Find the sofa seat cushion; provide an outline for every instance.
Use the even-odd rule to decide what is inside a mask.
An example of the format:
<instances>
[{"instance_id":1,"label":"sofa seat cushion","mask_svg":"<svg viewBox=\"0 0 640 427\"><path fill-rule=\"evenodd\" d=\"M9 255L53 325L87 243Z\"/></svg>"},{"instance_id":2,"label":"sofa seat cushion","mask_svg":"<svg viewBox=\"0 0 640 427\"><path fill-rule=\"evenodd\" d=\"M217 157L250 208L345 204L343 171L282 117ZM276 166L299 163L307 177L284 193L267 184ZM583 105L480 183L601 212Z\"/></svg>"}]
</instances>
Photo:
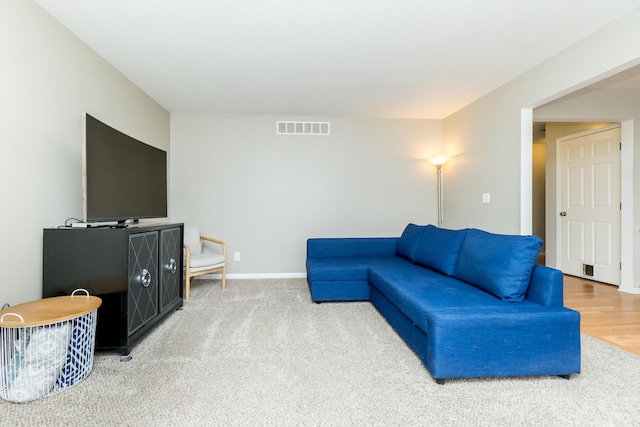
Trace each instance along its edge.
<instances>
[{"instance_id":1,"label":"sofa seat cushion","mask_svg":"<svg viewBox=\"0 0 640 427\"><path fill-rule=\"evenodd\" d=\"M369 269L368 278L371 285L375 287L422 330L426 332L428 326L427 315L430 311L434 311L442 308L462 308L476 310L480 312L490 312L499 310L511 305L480 289L449 276L445 276L435 271L415 265L401 267L389 265ZM526 300L522 305L538 305Z\"/></svg>"},{"instance_id":2,"label":"sofa seat cushion","mask_svg":"<svg viewBox=\"0 0 640 427\"><path fill-rule=\"evenodd\" d=\"M505 301L520 302L524 299L539 252L542 240L535 236L505 235L495 234L475 229L469 229L462 244L454 273L454 277L478 287L492 294Z\"/></svg>"},{"instance_id":3,"label":"sofa seat cushion","mask_svg":"<svg viewBox=\"0 0 640 427\"><path fill-rule=\"evenodd\" d=\"M432 225L427 225L424 230L420 241L415 252L413 261L418 264L432 269L450 276L454 274L459 253L467 230L453 230L436 227Z\"/></svg>"},{"instance_id":4,"label":"sofa seat cushion","mask_svg":"<svg viewBox=\"0 0 640 427\"><path fill-rule=\"evenodd\" d=\"M200 254L190 255L190 267L192 271L197 271L198 268L205 269L220 267L224 265L225 261L225 256L220 254L198 253Z\"/></svg>"}]
</instances>

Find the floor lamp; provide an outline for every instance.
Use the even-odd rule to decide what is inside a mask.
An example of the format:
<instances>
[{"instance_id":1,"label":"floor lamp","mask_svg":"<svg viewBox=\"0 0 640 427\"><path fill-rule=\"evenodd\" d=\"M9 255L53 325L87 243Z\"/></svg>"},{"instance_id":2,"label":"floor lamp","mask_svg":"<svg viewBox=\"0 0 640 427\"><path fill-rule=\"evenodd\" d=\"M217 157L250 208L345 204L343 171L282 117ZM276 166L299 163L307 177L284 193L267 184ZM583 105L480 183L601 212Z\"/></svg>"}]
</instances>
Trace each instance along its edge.
<instances>
[{"instance_id":1,"label":"floor lamp","mask_svg":"<svg viewBox=\"0 0 640 427\"><path fill-rule=\"evenodd\" d=\"M439 155L428 158L429 162L436 166L437 172L437 185L438 207L438 227L441 228L443 227L443 206L442 185L441 172L442 166L449 160L449 156Z\"/></svg>"}]
</instances>

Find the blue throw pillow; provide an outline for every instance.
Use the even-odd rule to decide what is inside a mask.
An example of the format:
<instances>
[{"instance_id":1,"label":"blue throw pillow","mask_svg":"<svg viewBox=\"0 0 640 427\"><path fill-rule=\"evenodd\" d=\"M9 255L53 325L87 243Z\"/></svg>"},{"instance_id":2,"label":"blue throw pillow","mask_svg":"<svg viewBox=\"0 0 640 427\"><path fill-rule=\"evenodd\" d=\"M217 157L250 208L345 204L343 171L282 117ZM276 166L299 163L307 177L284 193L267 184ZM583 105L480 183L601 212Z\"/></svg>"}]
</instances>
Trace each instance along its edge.
<instances>
[{"instance_id":1,"label":"blue throw pillow","mask_svg":"<svg viewBox=\"0 0 640 427\"><path fill-rule=\"evenodd\" d=\"M505 301L520 302L524 299L543 239L533 236L507 235L494 234L474 229L469 229L461 247L454 275L457 278L471 284L492 294Z\"/></svg>"},{"instance_id":2,"label":"blue throw pillow","mask_svg":"<svg viewBox=\"0 0 640 427\"><path fill-rule=\"evenodd\" d=\"M466 230L452 230L440 228L430 225L425 229L417 249L415 253L414 262L421 265L440 272L449 276L453 275L461 246L466 234Z\"/></svg>"},{"instance_id":3,"label":"blue throw pillow","mask_svg":"<svg viewBox=\"0 0 640 427\"><path fill-rule=\"evenodd\" d=\"M408 224L402 234L397 244L396 251L396 255L400 256L413 261L416 249L425 229L425 226L420 226L413 224Z\"/></svg>"}]
</instances>

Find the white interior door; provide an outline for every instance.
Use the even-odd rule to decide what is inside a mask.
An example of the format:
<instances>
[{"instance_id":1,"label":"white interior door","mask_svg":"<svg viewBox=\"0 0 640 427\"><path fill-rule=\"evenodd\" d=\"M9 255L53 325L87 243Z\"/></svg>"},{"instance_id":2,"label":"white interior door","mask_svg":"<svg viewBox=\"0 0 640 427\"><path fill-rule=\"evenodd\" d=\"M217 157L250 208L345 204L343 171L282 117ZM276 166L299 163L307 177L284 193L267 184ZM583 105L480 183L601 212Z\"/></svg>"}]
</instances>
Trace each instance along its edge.
<instances>
[{"instance_id":1,"label":"white interior door","mask_svg":"<svg viewBox=\"0 0 640 427\"><path fill-rule=\"evenodd\" d=\"M560 239L560 268L564 273L616 285L620 283L620 126L604 128L590 133L582 133L558 139L559 178L560 210L558 220L558 227Z\"/></svg>"}]
</instances>

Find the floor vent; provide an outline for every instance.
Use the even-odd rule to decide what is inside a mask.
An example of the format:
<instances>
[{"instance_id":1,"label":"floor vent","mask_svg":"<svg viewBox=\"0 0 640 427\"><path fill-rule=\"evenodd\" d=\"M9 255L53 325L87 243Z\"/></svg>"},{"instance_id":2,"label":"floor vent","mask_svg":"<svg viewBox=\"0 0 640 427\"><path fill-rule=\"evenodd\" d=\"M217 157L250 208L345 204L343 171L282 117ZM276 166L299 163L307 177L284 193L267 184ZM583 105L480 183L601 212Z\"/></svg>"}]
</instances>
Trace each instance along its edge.
<instances>
[{"instance_id":1,"label":"floor vent","mask_svg":"<svg viewBox=\"0 0 640 427\"><path fill-rule=\"evenodd\" d=\"M276 132L278 134L310 135L330 135L330 122L313 122L291 121L277 121Z\"/></svg>"}]
</instances>

